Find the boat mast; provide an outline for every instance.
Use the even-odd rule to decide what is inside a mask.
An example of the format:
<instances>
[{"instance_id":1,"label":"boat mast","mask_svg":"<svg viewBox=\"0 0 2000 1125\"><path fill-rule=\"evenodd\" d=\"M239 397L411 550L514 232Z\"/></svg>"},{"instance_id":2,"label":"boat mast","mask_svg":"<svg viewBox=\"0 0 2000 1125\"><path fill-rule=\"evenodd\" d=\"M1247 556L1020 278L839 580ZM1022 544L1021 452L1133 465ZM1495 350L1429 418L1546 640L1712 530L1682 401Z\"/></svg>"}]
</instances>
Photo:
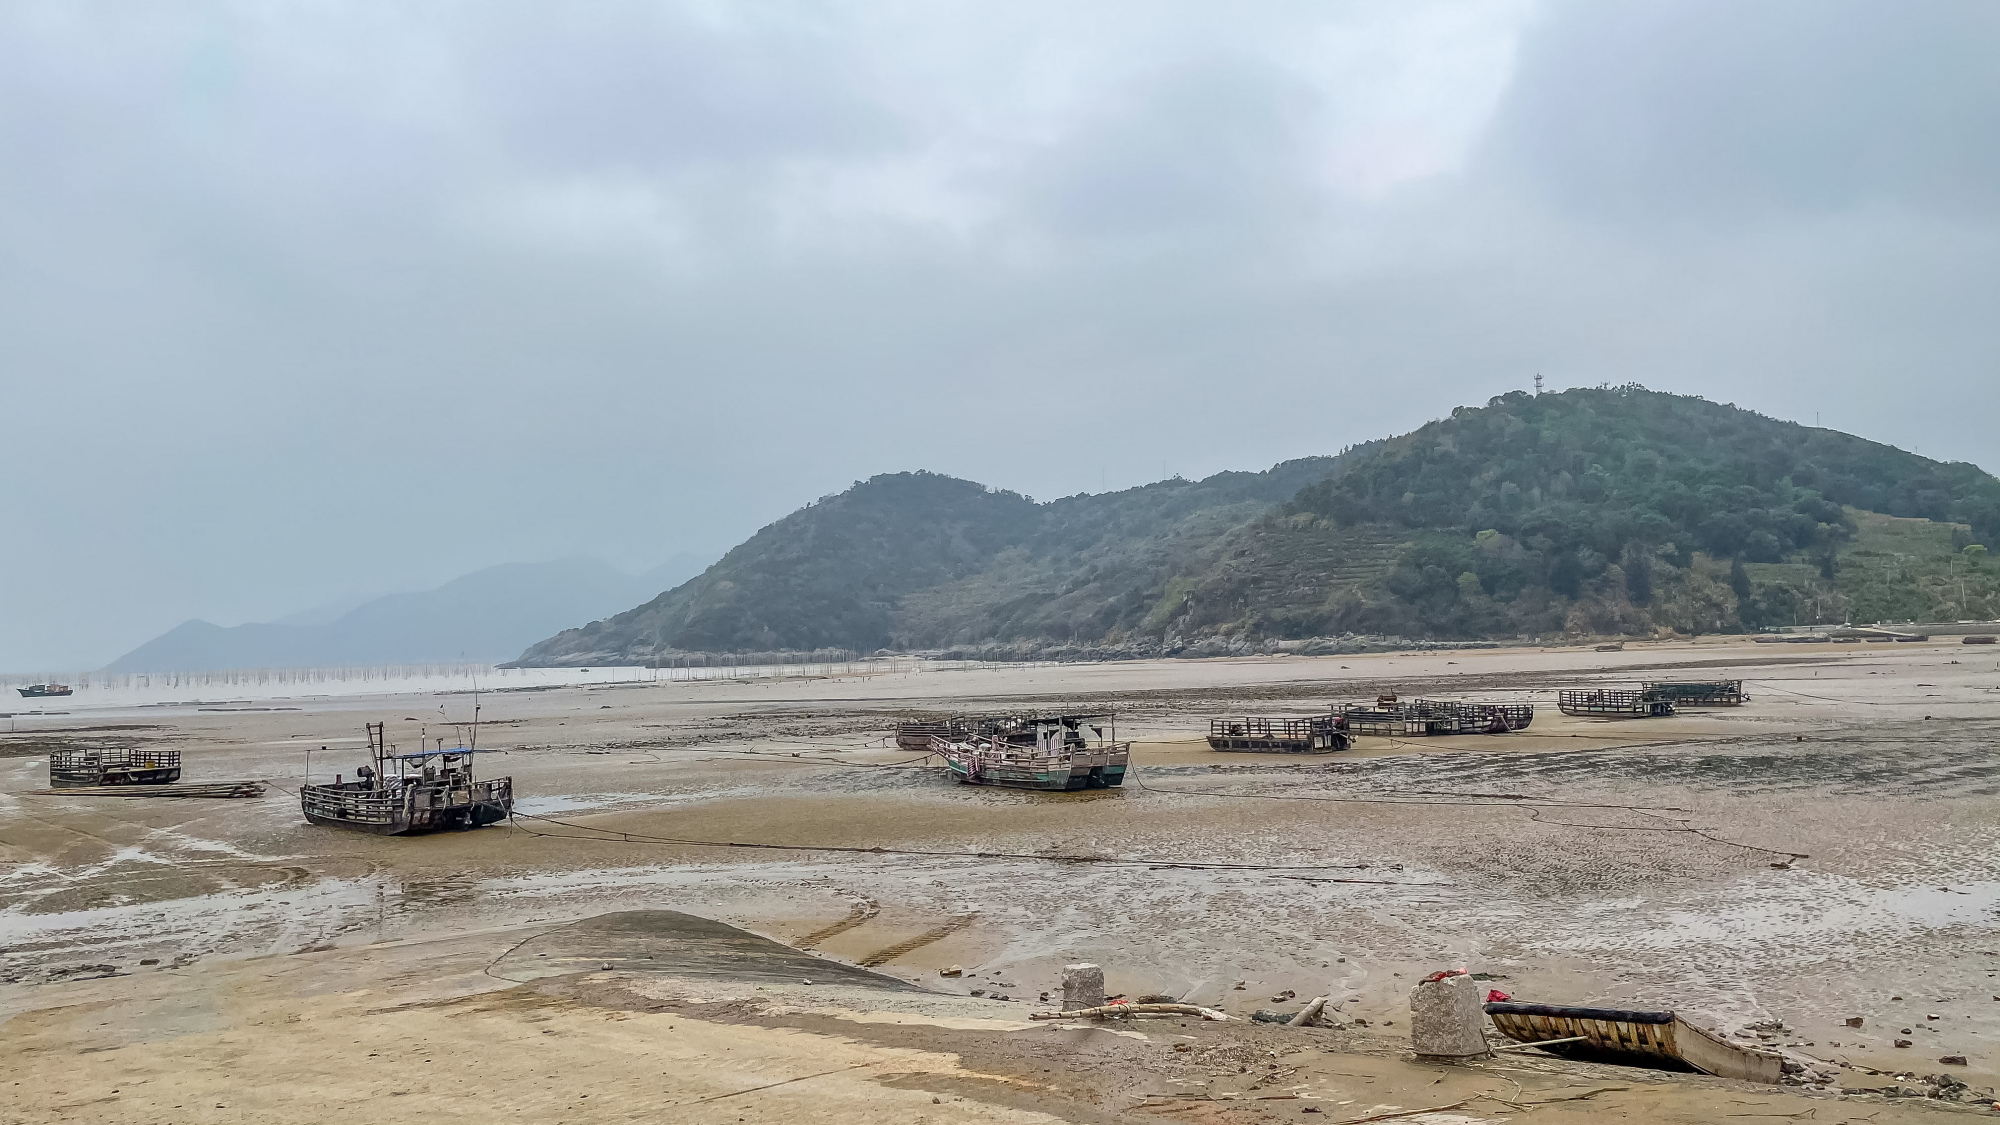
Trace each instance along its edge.
<instances>
[{"instance_id":1,"label":"boat mast","mask_svg":"<svg viewBox=\"0 0 2000 1125\"><path fill-rule=\"evenodd\" d=\"M385 724L380 722L366 724L374 765L375 776L371 787L379 789L386 787L386 780L383 774L387 749L386 745Z\"/></svg>"}]
</instances>

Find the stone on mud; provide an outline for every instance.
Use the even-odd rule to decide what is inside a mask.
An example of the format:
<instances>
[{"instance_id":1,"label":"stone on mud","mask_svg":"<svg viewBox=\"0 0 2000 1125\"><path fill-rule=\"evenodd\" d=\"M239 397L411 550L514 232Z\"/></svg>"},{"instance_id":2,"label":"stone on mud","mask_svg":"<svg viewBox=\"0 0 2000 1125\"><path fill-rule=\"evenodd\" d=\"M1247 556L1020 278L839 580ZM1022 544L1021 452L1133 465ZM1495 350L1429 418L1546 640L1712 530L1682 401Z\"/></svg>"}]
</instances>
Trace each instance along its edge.
<instances>
[{"instance_id":1,"label":"stone on mud","mask_svg":"<svg viewBox=\"0 0 2000 1125\"><path fill-rule=\"evenodd\" d=\"M1104 975L1102 968L1094 964L1066 965L1063 971L1063 986L1064 996L1062 1010L1069 1011L1102 1006L1105 1002Z\"/></svg>"},{"instance_id":2,"label":"stone on mud","mask_svg":"<svg viewBox=\"0 0 2000 1125\"><path fill-rule=\"evenodd\" d=\"M1420 1056L1459 1058L1484 1055L1488 1050L1484 1037L1485 1022L1482 987L1465 974L1417 984L1411 993L1412 1027L1412 1049Z\"/></svg>"}]
</instances>

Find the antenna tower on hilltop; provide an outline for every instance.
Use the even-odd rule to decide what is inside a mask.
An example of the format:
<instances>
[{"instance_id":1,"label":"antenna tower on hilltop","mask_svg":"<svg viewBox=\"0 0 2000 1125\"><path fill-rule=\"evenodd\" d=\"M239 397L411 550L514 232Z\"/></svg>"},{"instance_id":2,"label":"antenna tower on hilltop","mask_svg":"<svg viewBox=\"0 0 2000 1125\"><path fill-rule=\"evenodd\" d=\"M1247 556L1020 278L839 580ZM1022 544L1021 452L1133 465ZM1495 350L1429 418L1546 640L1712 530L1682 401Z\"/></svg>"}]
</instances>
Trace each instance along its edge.
<instances>
[{"instance_id":1,"label":"antenna tower on hilltop","mask_svg":"<svg viewBox=\"0 0 2000 1125\"><path fill-rule=\"evenodd\" d=\"M1534 378L1535 393L1538 397L1542 393L1543 383L1543 376L1538 372Z\"/></svg>"}]
</instances>

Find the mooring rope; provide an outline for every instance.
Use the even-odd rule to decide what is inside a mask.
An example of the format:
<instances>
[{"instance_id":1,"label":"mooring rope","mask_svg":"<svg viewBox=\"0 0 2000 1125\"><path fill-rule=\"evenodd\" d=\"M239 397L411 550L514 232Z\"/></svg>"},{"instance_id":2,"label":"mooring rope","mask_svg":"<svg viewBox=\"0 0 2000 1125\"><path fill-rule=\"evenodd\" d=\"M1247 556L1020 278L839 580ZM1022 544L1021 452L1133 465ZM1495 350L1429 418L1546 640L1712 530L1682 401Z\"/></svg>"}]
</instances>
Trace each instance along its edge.
<instances>
[{"instance_id":1,"label":"mooring rope","mask_svg":"<svg viewBox=\"0 0 2000 1125\"><path fill-rule=\"evenodd\" d=\"M1144 858L1125 858L1069 854L1045 854L986 851L956 851L815 844L790 844L674 838L602 828L548 817L516 812L513 820L524 819L599 834L592 836L543 831L516 823L513 827L537 836L600 842L614 842L692 847L958 859L993 859L1092 864L1101 866L1236 871L1321 871L1365 869L1365 864L1262 864ZM1451 885L1446 883L1328 877L1323 881L1375 885L1435 887Z\"/></svg>"}]
</instances>

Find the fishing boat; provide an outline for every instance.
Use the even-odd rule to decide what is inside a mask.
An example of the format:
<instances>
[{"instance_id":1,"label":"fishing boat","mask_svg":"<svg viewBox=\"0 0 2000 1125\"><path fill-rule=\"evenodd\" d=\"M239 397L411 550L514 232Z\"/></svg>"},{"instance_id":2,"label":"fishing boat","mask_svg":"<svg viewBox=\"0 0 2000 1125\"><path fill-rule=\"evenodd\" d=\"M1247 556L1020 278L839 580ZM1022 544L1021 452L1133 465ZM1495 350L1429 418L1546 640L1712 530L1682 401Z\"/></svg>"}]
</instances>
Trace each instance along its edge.
<instances>
[{"instance_id":1,"label":"fishing boat","mask_svg":"<svg viewBox=\"0 0 2000 1125\"><path fill-rule=\"evenodd\" d=\"M985 719L964 738L932 737L929 750L939 755L954 778L963 783L1046 790L1075 790L1120 787L1130 759L1130 742L1116 742L1114 725L1110 739L1105 737L1105 725L1089 725L1096 715Z\"/></svg>"},{"instance_id":2,"label":"fishing boat","mask_svg":"<svg viewBox=\"0 0 2000 1125\"><path fill-rule=\"evenodd\" d=\"M68 685L60 684L37 684L17 688L18 695L25 698L64 697L74 694L73 688Z\"/></svg>"},{"instance_id":3,"label":"fishing boat","mask_svg":"<svg viewBox=\"0 0 2000 1125\"><path fill-rule=\"evenodd\" d=\"M64 788L169 784L178 781L181 775L181 752L176 750L139 750L69 749L52 751L49 761L49 779L52 788Z\"/></svg>"},{"instance_id":4,"label":"fishing boat","mask_svg":"<svg viewBox=\"0 0 2000 1125\"><path fill-rule=\"evenodd\" d=\"M450 829L468 829L498 822L510 816L513 801L511 777L477 782L472 774L476 754L493 752L464 747L445 748L442 740L409 753L398 753L386 741L384 723L366 723L372 765L362 765L351 782L338 775L332 784L304 784L300 789L302 812L310 823L384 835L403 835Z\"/></svg>"},{"instance_id":5,"label":"fishing boat","mask_svg":"<svg viewBox=\"0 0 2000 1125\"><path fill-rule=\"evenodd\" d=\"M1531 1044L1553 1053L1581 1060L1697 1072L1720 1077L1774 1084L1780 1080L1784 1059L1779 1055L1729 1042L1714 1032L1696 1026L1672 1011L1648 1011L1544 1005L1514 1002L1486 1003L1485 1010L1498 1031L1520 1043Z\"/></svg>"},{"instance_id":6,"label":"fishing boat","mask_svg":"<svg viewBox=\"0 0 2000 1125\"><path fill-rule=\"evenodd\" d=\"M1344 715L1333 714L1298 718L1270 718L1252 717L1212 719L1207 739L1212 750L1231 752L1329 753L1348 749L1352 743Z\"/></svg>"},{"instance_id":7,"label":"fishing boat","mask_svg":"<svg viewBox=\"0 0 2000 1125\"><path fill-rule=\"evenodd\" d=\"M1670 699L1657 697L1644 691L1593 689L1566 689L1558 692L1558 707L1563 714L1572 716L1616 719L1672 716L1675 712L1674 702Z\"/></svg>"}]
</instances>

